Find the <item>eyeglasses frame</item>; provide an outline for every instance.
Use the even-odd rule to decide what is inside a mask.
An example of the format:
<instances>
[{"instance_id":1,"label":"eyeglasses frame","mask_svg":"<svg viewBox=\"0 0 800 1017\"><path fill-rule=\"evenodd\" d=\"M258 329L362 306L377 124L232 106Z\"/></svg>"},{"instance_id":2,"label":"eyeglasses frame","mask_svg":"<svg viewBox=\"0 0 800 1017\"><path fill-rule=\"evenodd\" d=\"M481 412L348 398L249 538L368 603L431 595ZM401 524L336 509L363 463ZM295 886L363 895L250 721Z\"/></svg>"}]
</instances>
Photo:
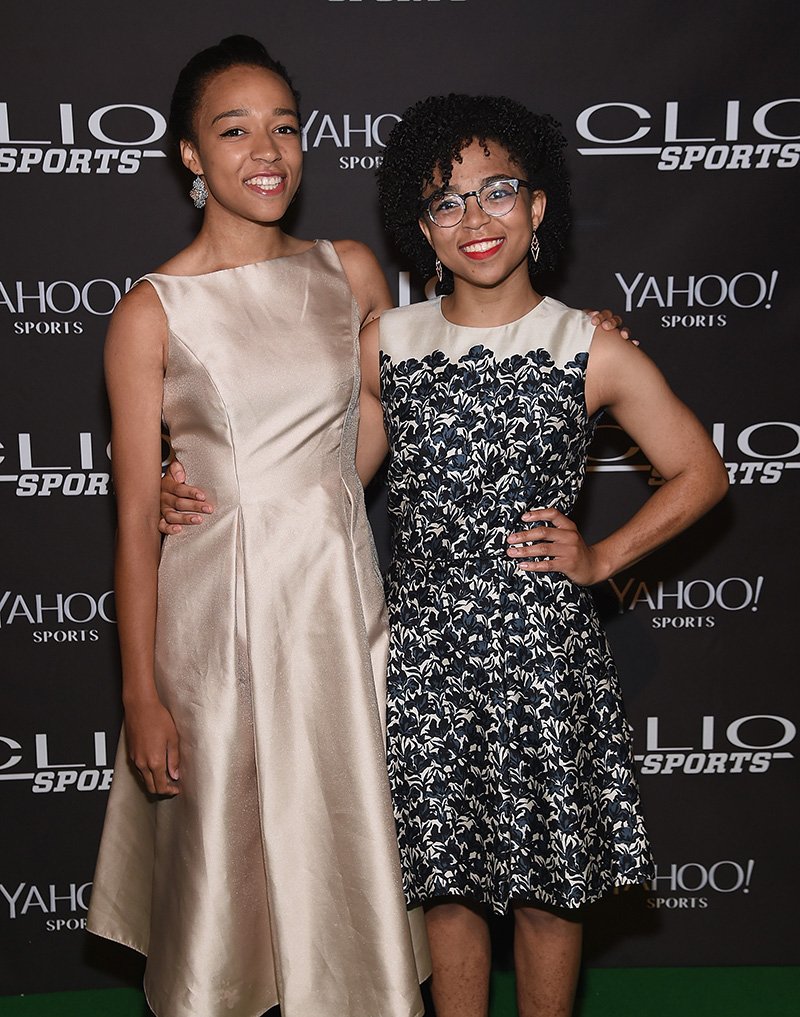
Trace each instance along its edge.
<instances>
[{"instance_id":1,"label":"eyeglasses frame","mask_svg":"<svg viewBox=\"0 0 800 1017\"><path fill-rule=\"evenodd\" d=\"M531 183L520 178L508 177L502 177L491 180L478 189L462 193L442 189L438 190L420 203L419 214L421 216L426 214L431 223L441 229L453 228L462 222L467 210L467 201L468 197L474 197L480 209L492 218L500 218L510 213L516 205L516 199L519 193L519 188L523 186L532 191L536 189ZM496 214L485 209L480 200L479 193L484 189L498 183L510 183L515 186L515 198L513 206L505 212ZM463 204L462 215L458 221L447 225L437 223L431 214L430 207L433 201L445 194L460 198Z\"/></svg>"}]
</instances>

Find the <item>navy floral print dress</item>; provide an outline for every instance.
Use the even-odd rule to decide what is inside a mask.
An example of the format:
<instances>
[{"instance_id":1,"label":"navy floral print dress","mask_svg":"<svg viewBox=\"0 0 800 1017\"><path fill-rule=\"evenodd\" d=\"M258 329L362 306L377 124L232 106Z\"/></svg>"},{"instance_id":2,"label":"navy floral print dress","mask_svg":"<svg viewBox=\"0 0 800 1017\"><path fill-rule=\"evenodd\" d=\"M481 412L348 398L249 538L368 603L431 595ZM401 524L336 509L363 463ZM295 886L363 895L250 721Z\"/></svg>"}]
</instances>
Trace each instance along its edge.
<instances>
[{"instance_id":1,"label":"navy floral print dress","mask_svg":"<svg viewBox=\"0 0 800 1017\"><path fill-rule=\"evenodd\" d=\"M510 325L488 328L457 327L444 318L439 299L388 312L381 316L381 383L386 427L390 443L389 494L394 550L387 583L390 625L388 681L388 763L408 903L455 896L484 904L501 914L515 901L577 909L617 885L640 883L653 873L633 766L629 726L624 713L615 668L589 592L559 573L526 573L505 555L506 538L527 508L553 506L570 515L582 483L594 422L587 417L583 388L593 328L584 314L546 297L532 311Z\"/></svg>"}]
</instances>

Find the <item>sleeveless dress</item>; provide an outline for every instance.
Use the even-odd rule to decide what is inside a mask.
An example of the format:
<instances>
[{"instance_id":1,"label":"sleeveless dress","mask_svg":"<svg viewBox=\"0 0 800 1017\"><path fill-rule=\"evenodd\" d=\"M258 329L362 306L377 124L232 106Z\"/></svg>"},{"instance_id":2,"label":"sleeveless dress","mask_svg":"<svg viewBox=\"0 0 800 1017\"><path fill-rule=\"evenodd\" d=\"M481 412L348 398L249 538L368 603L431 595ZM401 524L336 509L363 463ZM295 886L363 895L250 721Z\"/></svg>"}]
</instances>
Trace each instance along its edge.
<instances>
[{"instance_id":1,"label":"sleeveless dress","mask_svg":"<svg viewBox=\"0 0 800 1017\"><path fill-rule=\"evenodd\" d=\"M382 400L390 445L389 498L394 551L387 584L390 627L388 682L388 760L407 899L412 904L449 896L468 898L502 914L514 901L577 909L616 885L640 883L653 875L633 765L630 736L614 666L589 593L560 573L525 573L505 554L507 534L525 527L520 517L527 508L553 506L570 515L581 486L595 421L587 417L583 389L593 329L586 315L547 297L511 325L488 328L460 327L444 319L439 299L388 312L380 320Z\"/></svg>"},{"instance_id":2,"label":"sleeveless dress","mask_svg":"<svg viewBox=\"0 0 800 1017\"><path fill-rule=\"evenodd\" d=\"M148 954L145 991L157 1017L256 1017L279 1002L284 1017L409 1017L422 1013L418 982L429 974L421 912L411 914L418 953L418 973L405 904L386 772L384 731L386 622L381 579L354 462L358 397L358 312L336 251L323 240L301 254L192 277L146 275L165 309L169 326L169 362L164 384L163 412L173 447L190 477L203 484L216 511L204 523L164 542L160 567L155 673L160 697L175 719L181 742L181 795L158 801L146 796L127 762L123 733L107 813L88 920L89 930Z\"/></svg>"}]
</instances>

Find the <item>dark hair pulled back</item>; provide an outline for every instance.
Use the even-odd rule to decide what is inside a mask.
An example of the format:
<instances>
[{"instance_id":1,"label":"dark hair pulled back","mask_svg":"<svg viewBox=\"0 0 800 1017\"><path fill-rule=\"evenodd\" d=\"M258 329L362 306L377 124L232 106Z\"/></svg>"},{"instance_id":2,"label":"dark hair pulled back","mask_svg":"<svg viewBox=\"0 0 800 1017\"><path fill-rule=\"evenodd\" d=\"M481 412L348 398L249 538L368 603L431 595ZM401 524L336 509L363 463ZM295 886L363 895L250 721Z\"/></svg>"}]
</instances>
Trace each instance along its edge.
<instances>
[{"instance_id":1,"label":"dark hair pulled back","mask_svg":"<svg viewBox=\"0 0 800 1017\"><path fill-rule=\"evenodd\" d=\"M271 57L261 42L249 36L235 35L223 39L216 45L199 52L192 57L180 73L172 97L168 123L170 132L177 145L183 139L195 141L195 117L205 88L212 77L233 67L242 66L260 67L273 72L280 76L288 85L299 108L299 94L293 85L284 65Z\"/></svg>"}]
</instances>

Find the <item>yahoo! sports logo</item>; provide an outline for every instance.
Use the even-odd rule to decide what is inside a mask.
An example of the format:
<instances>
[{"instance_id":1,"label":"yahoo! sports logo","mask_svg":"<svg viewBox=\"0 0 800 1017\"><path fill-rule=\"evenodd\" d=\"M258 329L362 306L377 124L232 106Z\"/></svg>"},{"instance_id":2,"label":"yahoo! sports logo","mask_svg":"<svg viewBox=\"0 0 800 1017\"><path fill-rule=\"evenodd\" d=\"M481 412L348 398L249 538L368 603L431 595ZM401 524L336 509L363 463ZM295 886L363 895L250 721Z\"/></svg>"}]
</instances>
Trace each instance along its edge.
<instances>
[{"instance_id":1,"label":"yahoo! sports logo","mask_svg":"<svg viewBox=\"0 0 800 1017\"><path fill-rule=\"evenodd\" d=\"M764 576L755 577L731 576L721 580L700 579L660 581L644 580L631 576L625 580L619 577L609 579L608 584L617 600L619 613L650 610L651 627L655 629L688 629L715 628L720 611L728 614L746 610L757 612L764 585Z\"/></svg>"},{"instance_id":2,"label":"yahoo! sports logo","mask_svg":"<svg viewBox=\"0 0 800 1017\"><path fill-rule=\"evenodd\" d=\"M361 169L374 170L382 164L381 150L385 147L390 131L401 118L398 114L391 112L376 114L366 113L360 114L340 113L334 114L315 109L308 114L302 127L302 151L314 151L320 149L333 149L346 154L339 154L338 167L347 170Z\"/></svg>"},{"instance_id":3,"label":"yahoo! sports logo","mask_svg":"<svg viewBox=\"0 0 800 1017\"><path fill-rule=\"evenodd\" d=\"M616 101L597 103L581 111L576 118L576 129L584 145L577 150L583 156L658 156L657 168L662 171L703 169L711 171L780 168L795 168L800 162L800 98L779 98L766 101L755 108L743 108L740 99L729 99L708 118L690 104L671 100L652 110L636 102Z\"/></svg>"},{"instance_id":4,"label":"yahoo! sports logo","mask_svg":"<svg viewBox=\"0 0 800 1017\"><path fill-rule=\"evenodd\" d=\"M92 881L82 882L36 884L27 882L9 883L0 883L0 895L9 921L43 918L46 931L53 932L78 931L86 929L86 917L92 885Z\"/></svg>"},{"instance_id":5,"label":"yahoo! sports logo","mask_svg":"<svg viewBox=\"0 0 800 1017\"><path fill-rule=\"evenodd\" d=\"M11 317L14 335L29 337L45 335L83 335L87 328L86 317L109 317L122 296L130 289L133 281L130 276L118 281L102 278L77 281L61 279L27 281L21 280L0 280L0 313L5 312Z\"/></svg>"},{"instance_id":6,"label":"yahoo! sports logo","mask_svg":"<svg viewBox=\"0 0 800 1017\"><path fill-rule=\"evenodd\" d=\"M731 276L713 274L676 276L672 275L659 276L647 275L643 272L627 275L615 271L615 277L624 294L626 312L636 309L660 309L666 312L659 317L663 328L725 327L729 314L756 308L771 309L779 274L777 269L766 274L752 271L743 271Z\"/></svg>"},{"instance_id":7,"label":"yahoo! sports logo","mask_svg":"<svg viewBox=\"0 0 800 1017\"><path fill-rule=\"evenodd\" d=\"M100 641L102 625L116 625L114 590L109 590L97 595L83 591L25 594L8 590L0 590L0 632L12 630L30 632L32 643L39 645L74 643L91 643Z\"/></svg>"},{"instance_id":8,"label":"yahoo! sports logo","mask_svg":"<svg viewBox=\"0 0 800 1017\"><path fill-rule=\"evenodd\" d=\"M751 858L743 861L724 859L708 864L693 862L656 864L654 877L644 885L650 894L646 897L646 908L656 910L706 910L710 905L714 894L728 895L738 893L749 894L755 867L755 860ZM703 896L694 896L702 892Z\"/></svg>"}]
</instances>

